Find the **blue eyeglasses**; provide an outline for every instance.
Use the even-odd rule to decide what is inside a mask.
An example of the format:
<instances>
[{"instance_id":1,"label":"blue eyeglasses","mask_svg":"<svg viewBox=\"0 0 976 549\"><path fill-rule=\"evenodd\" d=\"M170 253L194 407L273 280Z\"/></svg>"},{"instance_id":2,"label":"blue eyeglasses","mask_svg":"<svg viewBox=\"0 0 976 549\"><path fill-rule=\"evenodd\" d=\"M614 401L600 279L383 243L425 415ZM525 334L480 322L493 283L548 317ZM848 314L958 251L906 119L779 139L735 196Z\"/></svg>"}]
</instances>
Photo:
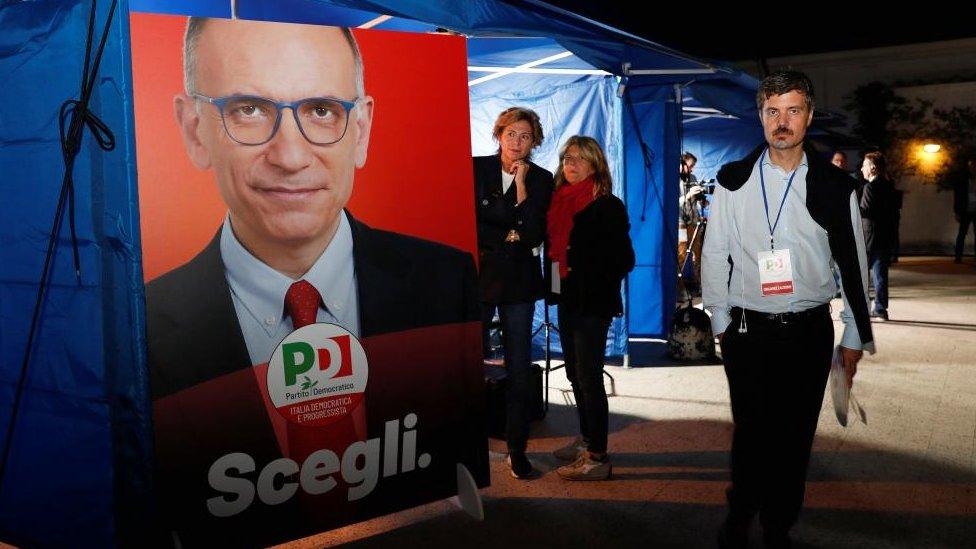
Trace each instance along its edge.
<instances>
[{"instance_id":1,"label":"blue eyeglasses","mask_svg":"<svg viewBox=\"0 0 976 549\"><path fill-rule=\"evenodd\" d=\"M230 138L236 142L245 145L263 145L272 139L280 127L282 110L288 107L292 110L297 126L306 140L315 145L328 145L342 140L347 129L351 110L358 104L359 98L349 101L328 97L308 98L293 102L276 102L266 98L244 95L234 95L216 98L197 93L189 93L191 97L213 104L218 108L225 130Z\"/></svg>"}]
</instances>

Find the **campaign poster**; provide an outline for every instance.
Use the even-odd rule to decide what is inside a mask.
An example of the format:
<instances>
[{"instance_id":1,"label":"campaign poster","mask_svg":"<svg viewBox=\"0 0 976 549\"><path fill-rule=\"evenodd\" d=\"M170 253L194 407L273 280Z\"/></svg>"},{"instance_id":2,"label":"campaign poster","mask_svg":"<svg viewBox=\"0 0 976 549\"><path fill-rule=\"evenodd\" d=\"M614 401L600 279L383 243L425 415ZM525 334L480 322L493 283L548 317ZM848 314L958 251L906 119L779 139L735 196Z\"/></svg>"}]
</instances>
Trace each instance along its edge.
<instances>
[{"instance_id":1,"label":"campaign poster","mask_svg":"<svg viewBox=\"0 0 976 549\"><path fill-rule=\"evenodd\" d=\"M131 25L139 200L147 303L147 336L156 448L159 536L185 547L207 545L258 546L286 541L457 494L457 464L467 468L480 488L488 484L480 331L474 253L476 248L465 45L463 37L252 21L132 14Z\"/></svg>"}]
</instances>

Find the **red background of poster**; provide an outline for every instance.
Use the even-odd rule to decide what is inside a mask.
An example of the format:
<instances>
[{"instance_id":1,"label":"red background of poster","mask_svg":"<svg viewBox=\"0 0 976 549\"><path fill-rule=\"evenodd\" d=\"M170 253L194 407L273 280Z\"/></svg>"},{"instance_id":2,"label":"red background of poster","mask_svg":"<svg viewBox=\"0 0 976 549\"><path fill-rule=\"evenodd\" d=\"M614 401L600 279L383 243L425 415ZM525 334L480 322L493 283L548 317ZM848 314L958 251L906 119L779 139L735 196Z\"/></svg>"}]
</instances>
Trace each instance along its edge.
<instances>
[{"instance_id":1,"label":"red background of poster","mask_svg":"<svg viewBox=\"0 0 976 549\"><path fill-rule=\"evenodd\" d=\"M463 37L363 30L356 30L356 36L364 59L366 92L375 98L374 118L367 163L356 175L354 190L348 209L359 219L372 226L442 242L475 254L476 244L465 43ZM131 14L131 25L137 160L145 280L151 280L191 259L214 235L226 212L211 172L198 170L187 157L173 113L173 97L182 91L182 41L186 18L165 15Z\"/></svg>"}]
</instances>

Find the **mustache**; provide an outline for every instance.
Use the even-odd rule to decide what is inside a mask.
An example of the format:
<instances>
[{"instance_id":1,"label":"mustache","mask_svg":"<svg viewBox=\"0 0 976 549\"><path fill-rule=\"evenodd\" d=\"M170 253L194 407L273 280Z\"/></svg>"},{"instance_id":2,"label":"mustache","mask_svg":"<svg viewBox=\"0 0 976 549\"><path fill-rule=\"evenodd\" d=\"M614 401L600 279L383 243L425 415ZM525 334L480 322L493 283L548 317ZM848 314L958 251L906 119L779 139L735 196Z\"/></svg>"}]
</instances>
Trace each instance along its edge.
<instances>
[{"instance_id":1,"label":"mustache","mask_svg":"<svg viewBox=\"0 0 976 549\"><path fill-rule=\"evenodd\" d=\"M782 134L789 135L793 135L794 133L793 131L787 128L783 127L782 128L778 128L774 133L774 135L778 135Z\"/></svg>"}]
</instances>

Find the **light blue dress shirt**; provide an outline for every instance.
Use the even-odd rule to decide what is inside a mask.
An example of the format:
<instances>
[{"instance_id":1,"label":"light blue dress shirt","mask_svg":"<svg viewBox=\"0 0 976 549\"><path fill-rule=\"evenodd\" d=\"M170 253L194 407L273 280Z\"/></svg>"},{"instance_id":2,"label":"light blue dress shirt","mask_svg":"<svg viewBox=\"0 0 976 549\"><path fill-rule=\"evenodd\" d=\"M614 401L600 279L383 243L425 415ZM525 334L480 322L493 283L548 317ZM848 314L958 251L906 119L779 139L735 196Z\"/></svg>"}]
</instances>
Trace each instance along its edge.
<instances>
[{"instance_id":1,"label":"light blue dress shirt","mask_svg":"<svg viewBox=\"0 0 976 549\"><path fill-rule=\"evenodd\" d=\"M285 295L294 280L263 263L242 246L233 233L230 215L225 218L221 234L220 249L234 306L252 364L260 364L268 361L277 345L293 330L292 319L286 315L284 304ZM320 305L316 321L339 324L358 338L360 331L359 307L354 266L352 232L344 210L336 233L324 252L302 278L310 283L319 291L325 306Z\"/></svg>"},{"instance_id":2,"label":"light blue dress shirt","mask_svg":"<svg viewBox=\"0 0 976 549\"><path fill-rule=\"evenodd\" d=\"M740 189L732 193L720 185L715 187L702 254L702 298L710 315L714 334L724 333L731 321L730 308L737 307L771 313L803 311L831 301L838 289L831 270L833 262L826 230L814 221L806 206L808 165L805 153L797 169L773 236L776 250L789 249L793 272L794 292L788 295L762 296L759 275L758 252L770 250L770 225L774 222L791 174L769 161L768 153L761 156L748 179ZM867 270L864 240L856 195L852 193L850 201L851 216L860 265L863 288L867 289ZM840 314L844 327L841 345L858 351L863 348L845 292L843 296L844 307ZM769 225L766 218L759 169L763 174L769 209ZM853 297L867 301L867 294ZM727 260L730 255L734 263L731 267Z\"/></svg>"}]
</instances>

